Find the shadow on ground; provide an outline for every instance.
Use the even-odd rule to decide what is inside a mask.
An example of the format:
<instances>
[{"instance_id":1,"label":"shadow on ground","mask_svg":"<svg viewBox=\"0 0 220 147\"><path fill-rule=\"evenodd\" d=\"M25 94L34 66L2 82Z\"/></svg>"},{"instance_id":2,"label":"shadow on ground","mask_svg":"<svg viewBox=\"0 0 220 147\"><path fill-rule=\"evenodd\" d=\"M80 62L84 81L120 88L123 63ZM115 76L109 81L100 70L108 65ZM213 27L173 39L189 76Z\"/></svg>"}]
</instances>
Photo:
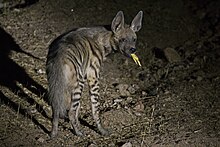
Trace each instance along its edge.
<instances>
[{"instance_id":1,"label":"shadow on ground","mask_svg":"<svg viewBox=\"0 0 220 147\"><path fill-rule=\"evenodd\" d=\"M38 96L38 97L42 97L46 92L46 90L39 84L30 77L26 72L24 68L20 66L14 61L10 58L10 55L11 51L15 51L17 53L23 53L33 58L38 59L38 58L22 50L19 46L14 40L12 36L6 32L3 28L0 27L0 69L2 69L0 73L0 84L1 86L6 87L16 95L20 97L30 104L31 105L36 105L37 110L43 114L44 116L48 118L46 114L43 110L42 106L36 103L34 99L27 94L25 92L21 85L26 88L32 93ZM8 97L3 94L2 90L0 90L0 94L1 102L7 105L17 112L19 108L19 113L30 118L31 118L31 117L30 113L29 115L26 109L20 108L20 103L15 103L18 101L13 101ZM37 125L41 127L45 132L49 132L39 123L38 123L36 119L32 118L32 121Z\"/></svg>"}]
</instances>

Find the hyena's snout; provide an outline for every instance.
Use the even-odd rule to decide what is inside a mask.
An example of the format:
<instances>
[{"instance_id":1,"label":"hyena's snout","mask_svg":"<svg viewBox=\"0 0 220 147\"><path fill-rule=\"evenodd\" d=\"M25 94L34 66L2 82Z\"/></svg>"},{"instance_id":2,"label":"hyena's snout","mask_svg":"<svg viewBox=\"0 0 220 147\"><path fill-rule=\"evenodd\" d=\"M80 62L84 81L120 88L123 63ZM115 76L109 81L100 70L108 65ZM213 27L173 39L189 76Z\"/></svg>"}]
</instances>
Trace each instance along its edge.
<instances>
[{"instance_id":1,"label":"hyena's snout","mask_svg":"<svg viewBox=\"0 0 220 147\"><path fill-rule=\"evenodd\" d=\"M131 54L135 53L136 52L136 48L132 48L134 47L130 48L130 50L129 50Z\"/></svg>"},{"instance_id":2,"label":"hyena's snout","mask_svg":"<svg viewBox=\"0 0 220 147\"><path fill-rule=\"evenodd\" d=\"M126 56L131 57L131 54L133 54L138 50L134 47L130 47L126 49L125 52Z\"/></svg>"}]
</instances>

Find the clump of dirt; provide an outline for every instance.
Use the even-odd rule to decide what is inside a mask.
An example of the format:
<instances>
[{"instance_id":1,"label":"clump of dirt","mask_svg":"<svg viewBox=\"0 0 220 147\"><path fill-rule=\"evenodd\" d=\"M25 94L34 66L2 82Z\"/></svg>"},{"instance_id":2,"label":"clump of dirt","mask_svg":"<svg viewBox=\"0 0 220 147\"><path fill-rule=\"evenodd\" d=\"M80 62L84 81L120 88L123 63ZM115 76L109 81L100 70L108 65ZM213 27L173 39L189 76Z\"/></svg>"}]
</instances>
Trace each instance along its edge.
<instances>
[{"instance_id":1,"label":"clump of dirt","mask_svg":"<svg viewBox=\"0 0 220 147\"><path fill-rule=\"evenodd\" d=\"M218 146L220 134L220 105L219 101L220 91L220 36L219 11L218 7L220 2L208 0L204 1L163 1L104 1L72 1L33 0L18 1L9 1L0 1L0 96L1 100L0 111L0 140L1 146L125 146L188 146L192 145L199 146ZM140 9L144 11L143 27L138 34L138 54L143 67L138 67L133 61L117 53L110 54L102 69L100 81L101 85L101 113L103 124L111 131L111 135L107 137L101 136L97 131L91 113L90 100L86 86L82 98L82 105L80 115L80 121L86 136L82 137L75 136L68 121L60 120L59 133L56 139L50 140L48 135L51 128L51 109L48 104L46 95L47 83L45 71L45 65L48 45L58 36L71 29L79 27L110 24L114 15L120 10L124 10L125 20L128 24Z\"/></svg>"}]
</instances>

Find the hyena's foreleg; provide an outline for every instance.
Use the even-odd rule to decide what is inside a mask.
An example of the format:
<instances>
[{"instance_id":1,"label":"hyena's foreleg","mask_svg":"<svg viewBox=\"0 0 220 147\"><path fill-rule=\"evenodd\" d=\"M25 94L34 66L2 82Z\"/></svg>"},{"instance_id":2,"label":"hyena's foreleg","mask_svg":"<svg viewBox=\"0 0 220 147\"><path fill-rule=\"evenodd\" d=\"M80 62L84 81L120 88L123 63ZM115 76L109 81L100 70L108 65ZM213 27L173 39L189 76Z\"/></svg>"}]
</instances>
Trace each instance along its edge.
<instances>
[{"instance_id":1,"label":"hyena's foreleg","mask_svg":"<svg viewBox=\"0 0 220 147\"><path fill-rule=\"evenodd\" d=\"M77 85L74 89L71 94L71 101L69 113L68 113L71 124L74 130L76 135L79 136L83 136L83 134L80 129L80 124L78 119L80 107L80 100L82 92L84 86L84 82L82 81L78 81Z\"/></svg>"},{"instance_id":2,"label":"hyena's foreleg","mask_svg":"<svg viewBox=\"0 0 220 147\"><path fill-rule=\"evenodd\" d=\"M89 86L91 99L92 111L93 118L96 124L98 129L102 135L107 135L109 134L107 130L102 126L99 114L99 108L100 104L99 99L100 95L99 97L99 88L100 90L99 83L98 74L99 74L97 70L94 68L92 69L90 69L88 75L88 84Z\"/></svg>"}]
</instances>

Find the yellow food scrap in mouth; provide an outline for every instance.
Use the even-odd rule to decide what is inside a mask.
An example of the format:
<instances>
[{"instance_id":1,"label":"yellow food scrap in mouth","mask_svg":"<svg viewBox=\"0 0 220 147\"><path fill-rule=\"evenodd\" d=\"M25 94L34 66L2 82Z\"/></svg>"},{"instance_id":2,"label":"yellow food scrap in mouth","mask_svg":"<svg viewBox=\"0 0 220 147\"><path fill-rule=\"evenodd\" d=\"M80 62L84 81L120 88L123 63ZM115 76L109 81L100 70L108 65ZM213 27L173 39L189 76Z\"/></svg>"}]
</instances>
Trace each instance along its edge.
<instances>
[{"instance_id":1,"label":"yellow food scrap in mouth","mask_svg":"<svg viewBox=\"0 0 220 147\"><path fill-rule=\"evenodd\" d=\"M131 56L135 63L139 65L140 67L141 65L141 64L138 57L134 54L131 54Z\"/></svg>"}]
</instances>

